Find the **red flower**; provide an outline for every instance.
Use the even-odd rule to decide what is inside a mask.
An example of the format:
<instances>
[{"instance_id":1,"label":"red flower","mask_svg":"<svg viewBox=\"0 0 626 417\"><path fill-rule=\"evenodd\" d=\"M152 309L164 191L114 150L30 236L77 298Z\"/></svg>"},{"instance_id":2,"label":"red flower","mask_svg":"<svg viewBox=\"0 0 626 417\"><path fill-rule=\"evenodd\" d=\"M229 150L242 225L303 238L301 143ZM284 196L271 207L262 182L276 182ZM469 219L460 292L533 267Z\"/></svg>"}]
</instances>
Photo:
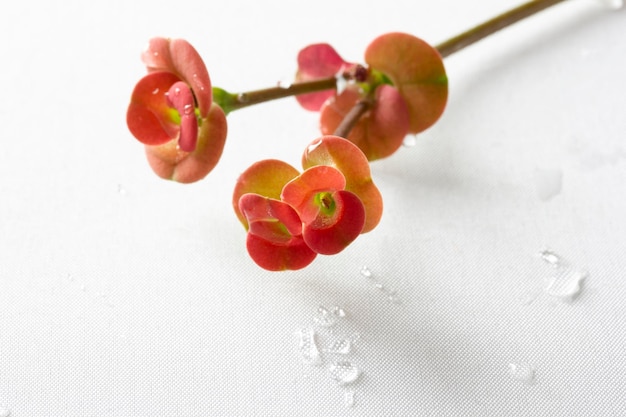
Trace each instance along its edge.
<instances>
[{"instance_id":1,"label":"red flower","mask_svg":"<svg viewBox=\"0 0 626 417\"><path fill-rule=\"evenodd\" d=\"M127 124L130 131L146 148L147 159L152 168L160 177L186 183L197 181L205 177L216 165L222 153L226 137L227 125L224 113L213 101L211 83L208 72L199 54L187 41L179 39L153 38L142 55L142 60L147 65L148 74L139 81L133 91L127 113Z\"/></svg>"},{"instance_id":2,"label":"red flower","mask_svg":"<svg viewBox=\"0 0 626 417\"><path fill-rule=\"evenodd\" d=\"M371 180L368 161L361 151L353 144L346 140L335 136L325 136L311 143L304 153L302 162L305 170L301 173L287 163L277 160L263 160L253 165L239 177L233 195L233 207L237 215L248 232L247 249L252 259L261 267L270 270L300 269L311 263L318 254L329 255L339 253L361 234L371 230L379 222L382 211L382 199L378 190Z\"/></svg>"}]
</instances>

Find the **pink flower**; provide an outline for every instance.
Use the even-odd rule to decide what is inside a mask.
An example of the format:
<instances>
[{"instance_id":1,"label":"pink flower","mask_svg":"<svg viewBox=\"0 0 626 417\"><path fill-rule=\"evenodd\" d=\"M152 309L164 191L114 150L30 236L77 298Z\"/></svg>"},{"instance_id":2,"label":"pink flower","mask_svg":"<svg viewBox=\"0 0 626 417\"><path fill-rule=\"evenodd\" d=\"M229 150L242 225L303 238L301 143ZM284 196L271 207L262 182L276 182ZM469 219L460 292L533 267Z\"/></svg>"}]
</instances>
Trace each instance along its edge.
<instances>
[{"instance_id":1,"label":"pink flower","mask_svg":"<svg viewBox=\"0 0 626 417\"><path fill-rule=\"evenodd\" d=\"M142 55L142 60L146 64L148 72L135 86L127 112L127 124L130 131L137 139L145 145L148 162L158 176L186 183L197 181L205 177L216 165L222 153L227 131L226 118L222 109L213 102L211 83L208 72L199 54L187 41L180 39L153 38Z\"/></svg>"}]
</instances>

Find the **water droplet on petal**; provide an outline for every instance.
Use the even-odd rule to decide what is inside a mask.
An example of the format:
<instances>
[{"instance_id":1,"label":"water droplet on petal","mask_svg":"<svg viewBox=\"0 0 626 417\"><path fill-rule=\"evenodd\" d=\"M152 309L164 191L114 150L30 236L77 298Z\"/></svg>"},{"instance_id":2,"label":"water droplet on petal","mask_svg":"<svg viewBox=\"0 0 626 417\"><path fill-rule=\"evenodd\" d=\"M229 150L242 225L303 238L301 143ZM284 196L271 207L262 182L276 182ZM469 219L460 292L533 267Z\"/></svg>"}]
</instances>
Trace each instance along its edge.
<instances>
[{"instance_id":1,"label":"water droplet on petal","mask_svg":"<svg viewBox=\"0 0 626 417\"><path fill-rule=\"evenodd\" d=\"M299 351L301 355L302 359L305 364L312 365L317 365L321 364L321 358L317 346L315 338L315 331L309 327L304 329L299 329L296 333L299 339Z\"/></svg>"},{"instance_id":2,"label":"water droplet on petal","mask_svg":"<svg viewBox=\"0 0 626 417\"><path fill-rule=\"evenodd\" d=\"M155 57L159 56L159 52L158 51L154 51L153 54Z\"/></svg>"},{"instance_id":3,"label":"water droplet on petal","mask_svg":"<svg viewBox=\"0 0 626 417\"><path fill-rule=\"evenodd\" d=\"M417 136L413 134L409 134L404 138L403 143L402 143L404 147L414 147L417 143Z\"/></svg>"},{"instance_id":4,"label":"water droplet on petal","mask_svg":"<svg viewBox=\"0 0 626 417\"><path fill-rule=\"evenodd\" d=\"M336 83L336 94L338 95L340 94L347 88L348 84L348 80L345 78L344 73L344 68L342 67L339 72L335 75Z\"/></svg>"},{"instance_id":5,"label":"water droplet on petal","mask_svg":"<svg viewBox=\"0 0 626 417\"><path fill-rule=\"evenodd\" d=\"M535 379L535 369L529 364L525 362L512 362L508 364L508 372L511 378L528 384L532 384Z\"/></svg>"},{"instance_id":6,"label":"water droplet on petal","mask_svg":"<svg viewBox=\"0 0 626 417\"><path fill-rule=\"evenodd\" d=\"M160 88L155 88L152 92L153 96L154 95L158 94L160 90L158 89Z\"/></svg>"},{"instance_id":7,"label":"water droplet on petal","mask_svg":"<svg viewBox=\"0 0 626 417\"><path fill-rule=\"evenodd\" d=\"M184 107L184 113L185 115L189 115L193 114L194 110L194 106L190 104L186 104Z\"/></svg>"},{"instance_id":8,"label":"water droplet on petal","mask_svg":"<svg viewBox=\"0 0 626 417\"><path fill-rule=\"evenodd\" d=\"M360 374L360 369L350 362L348 361L341 361L339 362L335 362L330 365L328 369L331 378L335 380L338 384L343 385L350 384L354 382L359 378Z\"/></svg>"}]
</instances>

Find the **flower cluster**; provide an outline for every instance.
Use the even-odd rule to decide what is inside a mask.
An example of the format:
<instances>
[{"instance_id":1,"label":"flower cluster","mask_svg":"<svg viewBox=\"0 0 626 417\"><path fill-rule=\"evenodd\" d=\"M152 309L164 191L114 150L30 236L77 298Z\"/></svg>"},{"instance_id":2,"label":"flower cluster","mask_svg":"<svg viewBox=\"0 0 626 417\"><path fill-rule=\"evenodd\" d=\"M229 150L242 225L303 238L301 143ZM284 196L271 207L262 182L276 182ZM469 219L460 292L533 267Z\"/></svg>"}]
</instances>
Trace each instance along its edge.
<instances>
[{"instance_id":1,"label":"flower cluster","mask_svg":"<svg viewBox=\"0 0 626 417\"><path fill-rule=\"evenodd\" d=\"M221 156L226 137L227 127L226 118L221 108L213 102L212 88L208 72L199 54L186 40L177 39L153 38L142 55L142 59L147 68L148 73L135 86L127 112L127 124L130 131L137 139L145 145L148 162L158 176L184 183L194 182L203 178L214 168Z\"/></svg>"},{"instance_id":2,"label":"flower cluster","mask_svg":"<svg viewBox=\"0 0 626 417\"><path fill-rule=\"evenodd\" d=\"M303 172L280 160L262 160L249 167L237 180L233 196L233 207L239 219L247 230L247 249L252 259L262 268L275 271L300 269L311 263L318 254L329 255L339 253L360 235L373 229L379 222L382 212L382 198L371 178L369 164L364 154L352 143L340 137L328 135L317 139L306 148L302 158Z\"/></svg>"},{"instance_id":3,"label":"flower cluster","mask_svg":"<svg viewBox=\"0 0 626 417\"><path fill-rule=\"evenodd\" d=\"M302 81L334 76L354 81L341 91L327 91L299 96L298 101L306 109L320 112L321 134L332 134L358 101L370 102L369 109L358 121L346 137L358 146L366 155L370 161L390 156L400 147L406 135L422 132L436 122L443 112L447 102L448 88L447 78L441 55L437 50L422 40L409 34L395 32L381 35L369 44L365 52L367 67L347 62L328 44L313 44L299 52L297 78Z\"/></svg>"},{"instance_id":4,"label":"flower cluster","mask_svg":"<svg viewBox=\"0 0 626 417\"><path fill-rule=\"evenodd\" d=\"M127 112L127 124L130 131L144 146L149 164L158 176L184 183L195 182L205 177L216 165L222 154L227 132L226 114L256 102L294 95L306 110L320 111L322 136L307 147L302 158L302 172L283 161L265 160L258 162L242 173L236 183L232 203L237 216L247 231L247 249L252 259L261 267L270 270L296 270L308 265L319 255L338 254L361 234L370 231L379 223L382 213L382 197L371 177L369 161L389 156L397 150L406 135L424 130L441 115L447 98L447 80L438 51L412 35L393 33L376 38L367 48L365 55L367 66L347 62L328 44L311 45L300 52L298 59L297 85L293 90L269 89L235 95L212 85L208 72L198 52L184 39L153 38L141 57L149 72L135 85ZM364 112L350 116L359 103L365 103ZM339 134L337 129L351 119L350 128ZM337 87L341 79L347 84L345 88Z\"/></svg>"}]
</instances>

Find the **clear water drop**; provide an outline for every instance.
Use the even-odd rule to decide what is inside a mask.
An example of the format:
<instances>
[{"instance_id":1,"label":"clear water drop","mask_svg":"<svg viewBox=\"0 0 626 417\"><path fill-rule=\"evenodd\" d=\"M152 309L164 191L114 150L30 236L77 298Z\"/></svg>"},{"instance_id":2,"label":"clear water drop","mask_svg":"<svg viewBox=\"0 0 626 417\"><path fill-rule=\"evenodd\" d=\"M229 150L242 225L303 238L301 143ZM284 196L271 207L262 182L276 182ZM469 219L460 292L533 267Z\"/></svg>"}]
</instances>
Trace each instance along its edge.
<instances>
[{"instance_id":1,"label":"clear water drop","mask_svg":"<svg viewBox=\"0 0 626 417\"><path fill-rule=\"evenodd\" d=\"M342 318L346 316L346 314L345 310L338 306L334 306L332 309L332 313L336 316Z\"/></svg>"},{"instance_id":2,"label":"clear water drop","mask_svg":"<svg viewBox=\"0 0 626 417\"><path fill-rule=\"evenodd\" d=\"M348 85L348 81L345 77L344 74L344 70L343 68L335 75L336 81L336 93L337 95L341 94L347 87Z\"/></svg>"},{"instance_id":3,"label":"clear water drop","mask_svg":"<svg viewBox=\"0 0 626 417\"><path fill-rule=\"evenodd\" d=\"M277 83L277 87L284 89L288 89L291 87L292 83L291 81L283 79L284 80L279 80Z\"/></svg>"},{"instance_id":4,"label":"clear water drop","mask_svg":"<svg viewBox=\"0 0 626 417\"><path fill-rule=\"evenodd\" d=\"M158 94L160 90L158 89L160 88L155 88L152 92L153 96L154 95Z\"/></svg>"},{"instance_id":5,"label":"clear water drop","mask_svg":"<svg viewBox=\"0 0 626 417\"><path fill-rule=\"evenodd\" d=\"M404 147L414 147L417 143L417 136L413 134L409 134L404 138L403 143L402 143Z\"/></svg>"},{"instance_id":6,"label":"clear water drop","mask_svg":"<svg viewBox=\"0 0 626 417\"><path fill-rule=\"evenodd\" d=\"M248 94L244 93L239 93L241 94L238 94L237 98L240 103L246 103L249 101L249 97Z\"/></svg>"},{"instance_id":7,"label":"clear water drop","mask_svg":"<svg viewBox=\"0 0 626 417\"><path fill-rule=\"evenodd\" d=\"M11 413L11 411L10 409L6 407L0 406L0 417L10 417Z\"/></svg>"},{"instance_id":8,"label":"clear water drop","mask_svg":"<svg viewBox=\"0 0 626 417\"><path fill-rule=\"evenodd\" d=\"M360 271L360 273L363 277L367 278L371 278L372 277L372 273L370 269L366 266L363 266Z\"/></svg>"},{"instance_id":9,"label":"clear water drop","mask_svg":"<svg viewBox=\"0 0 626 417\"><path fill-rule=\"evenodd\" d=\"M344 405L349 408L351 408L355 406L355 394L353 390L348 390L344 391Z\"/></svg>"},{"instance_id":10,"label":"clear water drop","mask_svg":"<svg viewBox=\"0 0 626 417\"><path fill-rule=\"evenodd\" d=\"M317 365L321 364L322 360L316 343L315 336L315 331L309 327L304 329L299 329L296 333L299 339L299 346L298 346L303 362L308 365Z\"/></svg>"},{"instance_id":11,"label":"clear water drop","mask_svg":"<svg viewBox=\"0 0 626 417\"><path fill-rule=\"evenodd\" d=\"M194 109L193 105L190 104L186 104L183 110L185 115L189 115L193 114L194 110Z\"/></svg>"},{"instance_id":12,"label":"clear water drop","mask_svg":"<svg viewBox=\"0 0 626 417\"><path fill-rule=\"evenodd\" d=\"M525 383L530 384L534 383L535 377L535 370L533 366L525 362L512 362L508 364L508 372L510 377L514 379Z\"/></svg>"},{"instance_id":13,"label":"clear water drop","mask_svg":"<svg viewBox=\"0 0 626 417\"><path fill-rule=\"evenodd\" d=\"M350 384L356 381L359 377L361 373L359 368L352 363L348 361L341 361L337 362L333 362L328 368L329 373L331 378L341 385L345 385Z\"/></svg>"},{"instance_id":14,"label":"clear water drop","mask_svg":"<svg viewBox=\"0 0 626 417\"><path fill-rule=\"evenodd\" d=\"M351 352L352 345L350 339L340 339L333 342L327 347L322 350L326 353L346 355Z\"/></svg>"},{"instance_id":15,"label":"clear water drop","mask_svg":"<svg viewBox=\"0 0 626 417\"><path fill-rule=\"evenodd\" d=\"M545 249L539 252L539 254L540 258L547 263L555 267L559 267L561 265L562 261L560 257L554 252L548 249Z\"/></svg>"},{"instance_id":16,"label":"clear water drop","mask_svg":"<svg viewBox=\"0 0 626 417\"><path fill-rule=\"evenodd\" d=\"M126 195L127 193L126 189L125 188L122 184L118 184L117 187L117 191L119 195Z\"/></svg>"},{"instance_id":17,"label":"clear water drop","mask_svg":"<svg viewBox=\"0 0 626 417\"><path fill-rule=\"evenodd\" d=\"M336 317L333 313L323 306L319 306L316 314L313 318L314 323L320 326L325 327L330 327L335 325L336 321Z\"/></svg>"},{"instance_id":18,"label":"clear water drop","mask_svg":"<svg viewBox=\"0 0 626 417\"><path fill-rule=\"evenodd\" d=\"M581 284L584 279L588 277L588 272L584 270L572 268L570 268L555 275L551 280L545 290L548 295L555 297L567 302L571 301L581 292Z\"/></svg>"}]
</instances>

